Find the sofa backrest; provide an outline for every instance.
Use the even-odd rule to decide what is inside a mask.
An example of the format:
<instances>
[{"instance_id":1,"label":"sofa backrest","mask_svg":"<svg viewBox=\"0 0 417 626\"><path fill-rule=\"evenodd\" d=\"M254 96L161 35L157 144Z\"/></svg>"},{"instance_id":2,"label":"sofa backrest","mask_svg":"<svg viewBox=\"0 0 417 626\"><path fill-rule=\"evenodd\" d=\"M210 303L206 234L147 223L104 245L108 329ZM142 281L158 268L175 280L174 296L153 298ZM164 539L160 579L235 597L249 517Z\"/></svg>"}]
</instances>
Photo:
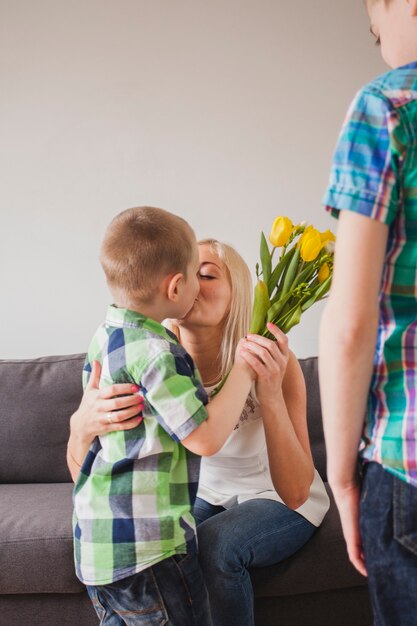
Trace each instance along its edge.
<instances>
[{"instance_id":1,"label":"sofa backrest","mask_svg":"<svg viewBox=\"0 0 417 626\"><path fill-rule=\"evenodd\" d=\"M304 375L307 392L307 421L313 458L315 466L323 480L327 480L326 467L326 457L323 428L322 420L320 394L318 375L318 357L311 357L303 359L298 359Z\"/></svg>"},{"instance_id":2,"label":"sofa backrest","mask_svg":"<svg viewBox=\"0 0 417 626\"><path fill-rule=\"evenodd\" d=\"M66 464L66 446L69 434L69 418L78 406L82 395L81 376L85 355L81 354L54 356L24 360L0 360L0 483L42 483L67 482L71 480ZM311 446L315 465L323 479L325 479L325 455L318 383L317 357L300 360L307 387L307 415Z\"/></svg>"},{"instance_id":3,"label":"sofa backrest","mask_svg":"<svg viewBox=\"0 0 417 626\"><path fill-rule=\"evenodd\" d=\"M69 434L69 418L78 406L82 393L81 377L85 354L53 356L27 360L0 360L0 483L43 483L70 482L71 480L66 464L66 446Z\"/></svg>"}]
</instances>

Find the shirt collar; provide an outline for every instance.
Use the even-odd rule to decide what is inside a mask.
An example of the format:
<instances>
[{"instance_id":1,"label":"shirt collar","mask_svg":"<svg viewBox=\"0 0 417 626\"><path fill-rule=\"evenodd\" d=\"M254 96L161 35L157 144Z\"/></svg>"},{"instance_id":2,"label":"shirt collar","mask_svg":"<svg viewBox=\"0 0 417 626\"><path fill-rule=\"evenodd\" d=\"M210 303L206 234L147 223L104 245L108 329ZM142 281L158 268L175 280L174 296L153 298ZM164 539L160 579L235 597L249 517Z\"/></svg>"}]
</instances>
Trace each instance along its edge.
<instances>
[{"instance_id":1,"label":"shirt collar","mask_svg":"<svg viewBox=\"0 0 417 626\"><path fill-rule=\"evenodd\" d=\"M401 70L408 69L417 69L417 61L413 61L396 68Z\"/></svg>"},{"instance_id":2,"label":"shirt collar","mask_svg":"<svg viewBox=\"0 0 417 626\"><path fill-rule=\"evenodd\" d=\"M173 333L158 322L141 314L141 313L128 309L123 308L119 308L112 304L108 306L105 323L114 327L127 328L136 328L145 329L177 343L178 341L174 333Z\"/></svg>"}]
</instances>

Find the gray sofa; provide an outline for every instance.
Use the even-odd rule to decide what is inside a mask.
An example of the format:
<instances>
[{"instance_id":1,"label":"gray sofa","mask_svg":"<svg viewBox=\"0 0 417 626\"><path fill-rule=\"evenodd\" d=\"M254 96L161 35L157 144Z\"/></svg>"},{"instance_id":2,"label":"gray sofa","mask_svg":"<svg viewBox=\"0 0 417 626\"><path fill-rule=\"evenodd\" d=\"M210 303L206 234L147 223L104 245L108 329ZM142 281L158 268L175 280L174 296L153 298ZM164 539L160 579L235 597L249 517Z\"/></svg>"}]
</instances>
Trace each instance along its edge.
<instances>
[{"instance_id":1,"label":"gray sofa","mask_svg":"<svg viewBox=\"0 0 417 626\"><path fill-rule=\"evenodd\" d=\"M78 405L81 395L81 372L84 355L71 355L28 360L0 360L0 623L9 626L94 626L98 621L83 587L75 576L72 556L71 499L72 486L65 459L70 415ZM295 555L281 564L254 570L252 574L256 598L256 626L369 626L372 622L366 582L348 562L334 501L321 527L311 541ZM308 393L308 417L312 449L317 469L325 481L325 456L317 375L317 358L300 360L305 377Z\"/></svg>"}]
</instances>

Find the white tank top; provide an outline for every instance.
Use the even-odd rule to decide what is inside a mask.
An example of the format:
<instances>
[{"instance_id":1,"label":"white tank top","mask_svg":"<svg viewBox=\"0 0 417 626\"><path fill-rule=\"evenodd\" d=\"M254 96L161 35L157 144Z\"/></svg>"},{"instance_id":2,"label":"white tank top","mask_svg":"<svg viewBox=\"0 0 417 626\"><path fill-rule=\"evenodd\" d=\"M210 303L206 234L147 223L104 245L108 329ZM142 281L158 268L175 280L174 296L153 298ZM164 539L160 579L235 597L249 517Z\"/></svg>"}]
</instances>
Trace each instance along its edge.
<instances>
[{"instance_id":1,"label":"white tank top","mask_svg":"<svg viewBox=\"0 0 417 626\"><path fill-rule=\"evenodd\" d=\"M244 408L237 425L221 449L214 455L210 457L202 457L201 462L198 496L210 503L228 508L251 499L260 498L270 499L283 503L274 487L270 473L265 434L259 404L255 398L255 394L251 392L248 397ZM329 507L329 499L320 475L315 469L314 479L310 489L310 494L308 500L296 511L316 526L319 526L323 519ZM215 387L205 387L208 395Z\"/></svg>"}]
</instances>

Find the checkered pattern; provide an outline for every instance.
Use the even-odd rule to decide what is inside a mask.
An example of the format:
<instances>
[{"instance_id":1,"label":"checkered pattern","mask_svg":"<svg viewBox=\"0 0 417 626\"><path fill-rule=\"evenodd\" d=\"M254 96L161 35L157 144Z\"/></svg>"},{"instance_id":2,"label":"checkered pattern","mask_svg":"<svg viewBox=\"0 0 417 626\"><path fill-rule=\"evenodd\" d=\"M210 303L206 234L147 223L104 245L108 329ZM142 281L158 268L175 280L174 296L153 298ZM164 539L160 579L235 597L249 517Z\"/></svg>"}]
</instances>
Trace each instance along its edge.
<instances>
[{"instance_id":1,"label":"checkered pattern","mask_svg":"<svg viewBox=\"0 0 417 626\"><path fill-rule=\"evenodd\" d=\"M191 512L198 485L200 459L188 451L179 443L207 418L207 396L191 358L178 343L173 334L158 323L135 312L110 306L104 325L100 326L92 340L84 368L84 385L88 380L93 359L102 363L101 386L124 382L140 385L145 401L142 423L132 430L113 432L96 439L90 449L74 489L74 526L76 571L81 581L89 585L103 585L132 575L174 554L195 550L195 524Z\"/></svg>"},{"instance_id":2,"label":"checkered pattern","mask_svg":"<svg viewBox=\"0 0 417 626\"><path fill-rule=\"evenodd\" d=\"M389 72L376 79L360 91L352 104L342 130L334 157L330 184L323 203L335 215L344 209L356 212L389 225L389 236L380 295L380 313L378 337L368 407L368 411L361 454L365 459L379 462L394 474L412 484L417 485L417 224L417 61Z\"/></svg>"}]
</instances>

